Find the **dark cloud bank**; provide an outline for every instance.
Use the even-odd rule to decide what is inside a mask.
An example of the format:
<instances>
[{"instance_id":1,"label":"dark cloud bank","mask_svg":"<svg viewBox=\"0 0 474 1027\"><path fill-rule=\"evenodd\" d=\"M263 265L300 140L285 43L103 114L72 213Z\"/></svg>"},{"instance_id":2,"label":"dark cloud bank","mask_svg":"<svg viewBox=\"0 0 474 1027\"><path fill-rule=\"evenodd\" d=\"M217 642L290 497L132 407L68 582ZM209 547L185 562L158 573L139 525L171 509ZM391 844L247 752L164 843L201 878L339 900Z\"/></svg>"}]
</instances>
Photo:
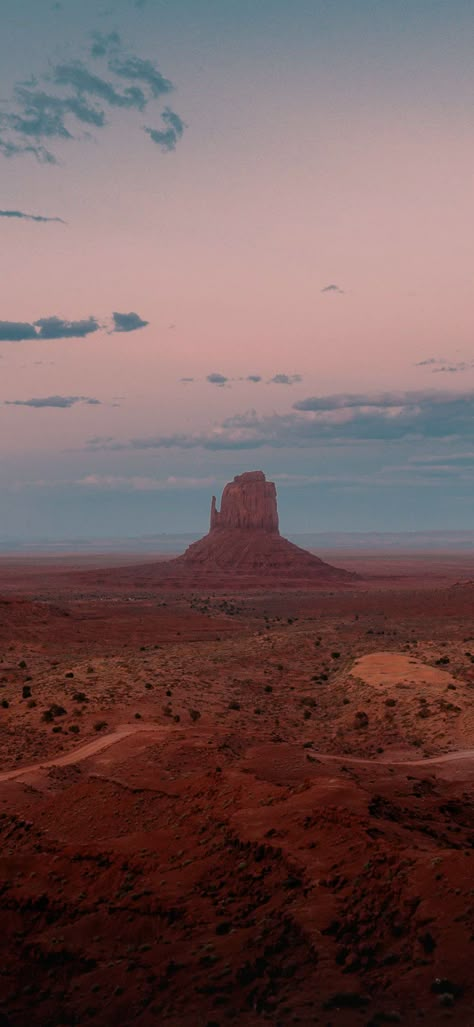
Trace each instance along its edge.
<instances>
[{"instance_id":1,"label":"dark cloud bank","mask_svg":"<svg viewBox=\"0 0 474 1027\"><path fill-rule=\"evenodd\" d=\"M293 448L309 448L323 443L382 442L395 442L407 439L415 440L432 439L474 439L474 391L459 393L426 390L420 391L387 392L374 394L339 394L322 397L310 397L295 404L289 413L281 415L258 416L255 411L226 418L215 429L205 433L164 435L155 437L136 438L123 442L111 440L91 442L92 448L145 450L179 448L185 450L200 448L213 451L252 450L268 447L276 449Z\"/></svg>"}]
</instances>

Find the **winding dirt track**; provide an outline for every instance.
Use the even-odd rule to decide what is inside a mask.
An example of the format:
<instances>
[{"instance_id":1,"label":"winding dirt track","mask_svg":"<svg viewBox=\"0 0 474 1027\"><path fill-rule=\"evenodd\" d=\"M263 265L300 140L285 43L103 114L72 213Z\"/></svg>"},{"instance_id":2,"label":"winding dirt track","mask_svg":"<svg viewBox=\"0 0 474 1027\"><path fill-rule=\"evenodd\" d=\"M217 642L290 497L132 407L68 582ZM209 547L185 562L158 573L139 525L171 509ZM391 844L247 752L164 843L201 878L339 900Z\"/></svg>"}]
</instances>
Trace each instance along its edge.
<instances>
[{"instance_id":1,"label":"winding dirt track","mask_svg":"<svg viewBox=\"0 0 474 1027\"><path fill-rule=\"evenodd\" d=\"M120 742L130 736L139 733L143 734L164 735L169 733L170 728L151 725L123 724L111 732L86 743L61 756L57 756L51 759L0 773L0 783L12 781L35 772L45 770L52 767L72 765L83 761ZM324 754L315 749L310 750L318 761L371 766L376 765L384 766L415 767L464 762L474 764L474 748L459 750L436 756L411 760L372 759L339 754Z\"/></svg>"}]
</instances>

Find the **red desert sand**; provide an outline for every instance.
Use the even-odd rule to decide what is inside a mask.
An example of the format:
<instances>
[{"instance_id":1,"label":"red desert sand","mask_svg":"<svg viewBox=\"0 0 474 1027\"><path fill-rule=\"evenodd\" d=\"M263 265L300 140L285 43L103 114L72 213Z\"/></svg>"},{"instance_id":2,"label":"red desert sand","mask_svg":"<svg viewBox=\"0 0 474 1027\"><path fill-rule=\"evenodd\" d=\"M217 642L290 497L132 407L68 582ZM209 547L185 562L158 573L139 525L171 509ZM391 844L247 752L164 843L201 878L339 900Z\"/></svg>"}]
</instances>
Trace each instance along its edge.
<instances>
[{"instance_id":1,"label":"red desert sand","mask_svg":"<svg viewBox=\"0 0 474 1027\"><path fill-rule=\"evenodd\" d=\"M213 502L210 534L177 560L119 569L98 560L81 569L81 561L0 561L3 597L0 607L0 908L2 929L0 1027L88 1025L223 1027L227 1024L320 1027L377 1027L388 1024L471 1027L474 1022L474 645L472 563L460 557L418 559L390 579L385 558L350 563L359 576L348 576L280 538L274 487L258 472L240 476L224 490L220 513Z\"/></svg>"}]
</instances>

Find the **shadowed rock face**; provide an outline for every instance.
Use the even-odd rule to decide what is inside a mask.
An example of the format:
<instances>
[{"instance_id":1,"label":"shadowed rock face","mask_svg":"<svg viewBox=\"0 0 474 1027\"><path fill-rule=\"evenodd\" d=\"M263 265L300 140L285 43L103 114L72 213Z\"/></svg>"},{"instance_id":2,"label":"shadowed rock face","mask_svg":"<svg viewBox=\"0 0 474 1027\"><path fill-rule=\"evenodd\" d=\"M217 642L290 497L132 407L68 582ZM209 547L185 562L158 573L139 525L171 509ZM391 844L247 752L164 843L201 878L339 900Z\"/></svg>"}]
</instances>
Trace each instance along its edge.
<instances>
[{"instance_id":1,"label":"shadowed rock face","mask_svg":"<svg viewBox=\"0 0 474 1027\"><path fill-rule=\"evenodd\" d=\"M212 496L210 527L211 532L217 529L245 529L257 531L263 531L275 534L279 533L276 491L274 482L267 482L263 471L255 471L241 474L235 477L233 481L225 486L222 496L220 512L216 507L216 497Z\"/></svg>"}]
</instances>

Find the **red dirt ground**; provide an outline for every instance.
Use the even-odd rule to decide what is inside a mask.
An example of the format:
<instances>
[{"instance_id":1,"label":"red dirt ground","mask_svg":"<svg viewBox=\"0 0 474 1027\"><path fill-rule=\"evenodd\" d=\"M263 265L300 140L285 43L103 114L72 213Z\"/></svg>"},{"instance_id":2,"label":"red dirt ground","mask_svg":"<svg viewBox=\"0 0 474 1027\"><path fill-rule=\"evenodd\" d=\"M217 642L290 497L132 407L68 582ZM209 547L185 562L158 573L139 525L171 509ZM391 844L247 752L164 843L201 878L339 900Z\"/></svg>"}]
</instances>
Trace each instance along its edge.
<instances>
[{"instance_id":1,"label":"red dirt ground","mask_svg":"<svg viewBox=\"0 0 474 1027\"><path fill-rule=\"evenodd\" d=\"M3 599L0 605L0 902L1 918L0 1027L90 1025L224 1027L225 1023L346 1027L390 1024L471 1027L474 1021L474 649L473 586L454 583L473 574L468 562L451 557L402 563L395 581L387 578L387 562L370 561L370 578L342 590L190 593L159 589L148 570L146 588L130 567L109 579L105 564L0 561Z\"/></svg>"}]
</instances>

